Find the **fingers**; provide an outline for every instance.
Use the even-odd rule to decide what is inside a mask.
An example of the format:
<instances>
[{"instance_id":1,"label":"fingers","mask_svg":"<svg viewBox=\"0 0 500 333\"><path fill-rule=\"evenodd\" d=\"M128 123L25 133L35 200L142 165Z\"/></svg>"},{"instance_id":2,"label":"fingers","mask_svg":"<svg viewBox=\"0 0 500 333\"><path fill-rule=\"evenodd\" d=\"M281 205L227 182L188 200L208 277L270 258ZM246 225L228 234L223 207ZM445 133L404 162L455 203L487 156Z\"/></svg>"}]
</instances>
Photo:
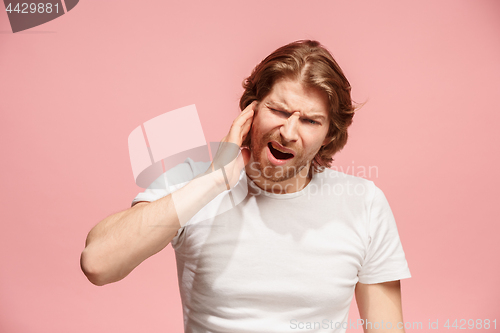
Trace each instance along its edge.
<instances>
[{"instance_id":1,"label":"fingers","mask_svg":"<svg viewBox=\"0 0 500 333\"><path fill-rule=\"evenodd\" d=\"M238 116L233 123L234 124L242 124L248 119L253 116L254 112L254 109L257 103L257 101L254 101L245 108Z\"/></svg>"},{"instance_id":2,"label":"fingers","mask_svg":"<svg viewBox=\"0 0 500 333\"><path fill-rule=\"evenodd\" d=\"M254 113L254 109L257 103L258 102L254 101L245 108L235 120L234 120L229 133L227 137L227 141L235 143L240 147L243 141L250 129L253 119Z\"/></svg>"},{"instance_id":3,"label":"fingers","mask_svg":"<svg viewBox=\"0 0 500 333\"><path fill-rule=\"evenodd\" d=\"M249 115L249 113L254 113L257 103L257 101L255 101L251 103L241 112L240 116L243 117L248 117Z\"/></svg>"},{"instance_id":4,"label":"fingers","mask_svg":"<svg viewBox=\"0 0 500 333\"><path fill-rule=\"evenodd\" d=\"M253 116L252 118L248 118L243 125L241 129L241 141L243 142L248 134L252 125L253 121Z\"/></svg>"},{"instance_id":5,"label":"fingers","mask_svg":"<svg viewBox=\"0 0 500 333\"><path fill-rule=\"evenodd\" d=\"M248 105L243 111L244 112L248 111L249 110L253 110L256 105L257 105L257 101L254 101Z\"/></svg>"},{"instance_id":6,"label":"fingers","mask_svg":"<svg viewBox=\"0 0 500 333\"><path fill-rule=\"evenodd\" d=\"M257 104L256 100L247 106L234 120L229 132L220 142L217 152L214 157L211 166L210 171L213 172L223 168L227 171L227 166L231 164L229 175L233 174L232 170L236 170L238 175L240 170L249 162L251 155L249 149L243 149L240 154L240 148L243 141L246 137L252 125L255 111Z\"/></svg>"}]
</instances>

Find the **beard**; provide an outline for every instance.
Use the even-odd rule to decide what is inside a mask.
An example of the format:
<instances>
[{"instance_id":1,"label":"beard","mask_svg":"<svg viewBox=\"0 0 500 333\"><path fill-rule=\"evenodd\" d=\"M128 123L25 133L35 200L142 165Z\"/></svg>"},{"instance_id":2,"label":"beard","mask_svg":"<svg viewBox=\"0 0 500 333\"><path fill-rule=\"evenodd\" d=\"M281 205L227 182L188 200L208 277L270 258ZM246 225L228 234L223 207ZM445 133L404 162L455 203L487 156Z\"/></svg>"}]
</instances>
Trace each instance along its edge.
<instances>
[{"instance_id":1,"label":"beard","mask_svg":"<svg viewBox=\"0 0 500 333\"><path fill-rule=\"evenodd\" d=\"M285 181L294 177L307 166L314 156L306 156L301 148L284 145L278 134L278 136L268 133L262 136L256 135L252 133L249 147L253 157L253 161L251 167L254 170L258 170L263 177L269 181L277 183ZM267 157L267 144L271 141L276 141L284 147L290 148L295 151L295 155L286 165L278 166L272 164Z\"/></svg>"}]
</instances>

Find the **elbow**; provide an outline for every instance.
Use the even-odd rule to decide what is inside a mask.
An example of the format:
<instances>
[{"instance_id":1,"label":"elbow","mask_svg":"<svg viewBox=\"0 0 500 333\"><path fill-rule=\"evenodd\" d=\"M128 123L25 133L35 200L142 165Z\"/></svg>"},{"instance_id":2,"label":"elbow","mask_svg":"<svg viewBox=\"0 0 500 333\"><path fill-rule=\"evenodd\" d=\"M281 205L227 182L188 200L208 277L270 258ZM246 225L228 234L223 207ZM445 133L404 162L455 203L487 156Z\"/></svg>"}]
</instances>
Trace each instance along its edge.
<instances>
[{"instance_id":1,"label":"elbow","mask_svg":"<svg viewBox=\"0 0 500 333\"><path fill-rule=\"evenodd\" d=\"M80 259L80 266L82 271L89 281L93 284L97 286L102 286L106 284L107 284L104 280L103 282L102 276L89 259L88 252L86 252L87 248L82 252Z\"/></svg>"}]
</instances>

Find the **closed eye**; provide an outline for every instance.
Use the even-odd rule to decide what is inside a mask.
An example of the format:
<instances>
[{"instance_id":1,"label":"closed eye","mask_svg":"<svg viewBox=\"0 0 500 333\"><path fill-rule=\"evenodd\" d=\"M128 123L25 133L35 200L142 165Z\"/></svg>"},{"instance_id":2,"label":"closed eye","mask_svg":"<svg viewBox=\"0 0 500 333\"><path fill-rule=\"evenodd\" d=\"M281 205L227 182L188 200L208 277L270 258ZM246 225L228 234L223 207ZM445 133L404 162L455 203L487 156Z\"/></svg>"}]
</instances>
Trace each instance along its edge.
<instances>
[{"instance_id":1,"label":"closed eye","mask_svg":"<svg viewBox=\"0 0 500 333\"><path fill-rule=\"evenodd\" d=\"M288 117L289 115L289 113L284 111L280 111L275 109L269 109L271 110L275 113L280 114L280 115Z\"/></svg>"},{"instance_id":2,"label":"closed eye","mask_svg":"<svg viewBox=\"0 0 500 333\"><path fill-rule=\"evenodd\" d=\"M277 109L268 108L275 113L285 117L287 118L291 115L287 112L285 111L275 110ZM305 118L301 120L307 124L316 125L320 124L320 123L311 119L310 119Z\"/></svg>"}]
</instances>

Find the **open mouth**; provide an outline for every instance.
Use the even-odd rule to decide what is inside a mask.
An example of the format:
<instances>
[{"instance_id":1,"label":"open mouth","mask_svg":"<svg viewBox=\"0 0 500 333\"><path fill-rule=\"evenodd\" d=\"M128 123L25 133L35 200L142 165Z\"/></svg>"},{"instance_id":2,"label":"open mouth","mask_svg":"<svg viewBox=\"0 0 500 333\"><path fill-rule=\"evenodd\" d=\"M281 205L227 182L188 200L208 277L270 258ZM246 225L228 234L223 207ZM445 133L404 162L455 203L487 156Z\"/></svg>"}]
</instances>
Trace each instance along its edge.
<instances>
[{"instance_id":1,"label":"open mouth","mask_svg":"<svg viewBox=\"0 0 500 333\"><path fill-rule=\"evenodd\" d=\"M274 147L271 143L270 141L268 144L269 149L271 153L276 159L281 160L286 160L294 157L294 155L290 153L283 152Z\"/></svg>"}]
</instances>

